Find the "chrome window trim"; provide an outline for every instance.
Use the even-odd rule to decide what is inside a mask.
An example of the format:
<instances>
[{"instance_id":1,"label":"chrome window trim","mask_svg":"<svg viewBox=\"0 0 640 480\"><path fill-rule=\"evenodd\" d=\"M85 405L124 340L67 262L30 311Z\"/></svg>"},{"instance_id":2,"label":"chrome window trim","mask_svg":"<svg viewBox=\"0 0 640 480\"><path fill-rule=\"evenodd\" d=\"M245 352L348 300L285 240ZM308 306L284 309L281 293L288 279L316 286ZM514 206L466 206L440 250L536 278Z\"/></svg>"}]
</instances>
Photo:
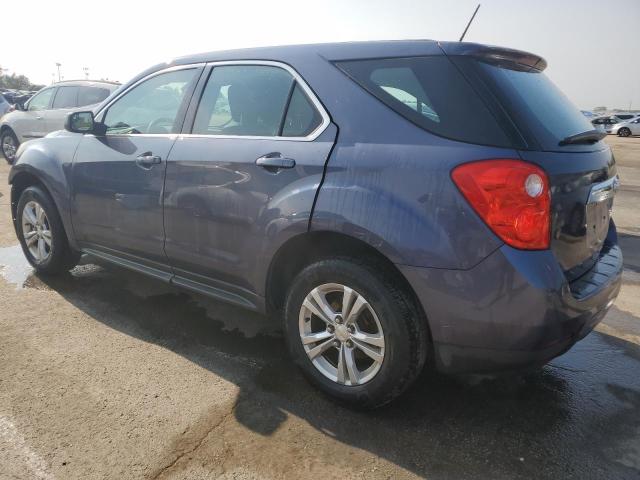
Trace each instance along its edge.
<instances>
[{"instance_id":1,"label":"chrome window trim","mask_svg":"<svg viewBox=\"0 0 640 480\"><path fill-rule=\"evenodd\" d=\"M211 67L233 65L246 65L271 66L283 69L288 72L302 89L322 118L320 125L308 135L303 137L283 136L257 136L223 135L181 133L159 134L113 134L108 136L133 136L137 137L144 136L160 136L165 137L176 136L180 139L191 138L210 138L285 141L301 141L308 142L313 141L323 133L331 122L329 115L315 94L301 75L289 65L278 61L256 60L230 60L226 61L202 62L165 68L154 72L142 78L121 92L107 104L95 113L95 118L101 121L107 110L116 102L134 88L149 79L161 74L173 71L192 68ZM197 100L199 106L200 99Z\"/></svg>"}]
</instances>

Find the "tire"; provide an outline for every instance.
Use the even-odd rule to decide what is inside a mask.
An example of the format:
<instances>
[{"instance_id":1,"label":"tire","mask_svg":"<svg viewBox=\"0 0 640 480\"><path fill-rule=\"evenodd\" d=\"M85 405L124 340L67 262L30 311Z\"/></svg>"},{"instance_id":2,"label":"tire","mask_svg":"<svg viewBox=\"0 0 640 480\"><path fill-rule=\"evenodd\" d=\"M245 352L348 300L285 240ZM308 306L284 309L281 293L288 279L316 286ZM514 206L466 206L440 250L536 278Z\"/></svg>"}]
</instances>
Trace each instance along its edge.
<instances>
[{"instance_id":1,"label":"tire","mask_svg":"<svg viewBox=\"0 0 640 480\"><path fill-rule=\"evenodd\" d=\"M5 129L0 136L0 148L5 159L9 164L13 164L15 158L15 154L20 144L14 132L10 129Z\"/></svg>"},{"instance_id":2,"label":"tire","mask_svg":"<svg viewBox=\"0 0 640 480\"><path fill-rule=\"evenodd\" d=\"M16 231L25 256L29 262L38 273L54 275L66 272L78 264L80 254L70 249L62 222L53 201L47 192L37 186L30 186L25 189L20 196L17 207L16 218Z\"/></svg>"},{"instance_id":3,"label":"tire","mask_svg":"<svg viewBox=\"0 0 640 480\"><path fill-rule=\"evenodd\" d=\"M629 137L631 134L631 132L629 128L625 127L621 128L620 128L618 132L618 136L623 137Z\"/></svg>"},{"instance_id":4,"label":"tire","mask_svg":"<svg viewBox=\"0 0 640 480\"><path fill-rule=\"evenodd\" d=\"M318 261L304 268L294 279L289 289L285 305L285 336L292 358L309 380L323 392L347 404L365 408L374 408L386 404L405 391L422 371L427 357L428 331L426 320L407 293L399 287L392 274L384 275L384 267L349 258L332 258ZM315 311L320 303L314 299L314 292L332 308L333 323L324 321ZM303 344L302 336L307 336L319 333L320 340ZM350 305L345 309L360 313L349 318L341 318L345 304ZM376 354L372 358L362 350L363 346ZM313 351L325 350L312 360ZM344 286L352 290L346 295ZM365 305L360 310L355 305ZM342 376L338 371L342 364Z\"/></svg>"}]
</instances>

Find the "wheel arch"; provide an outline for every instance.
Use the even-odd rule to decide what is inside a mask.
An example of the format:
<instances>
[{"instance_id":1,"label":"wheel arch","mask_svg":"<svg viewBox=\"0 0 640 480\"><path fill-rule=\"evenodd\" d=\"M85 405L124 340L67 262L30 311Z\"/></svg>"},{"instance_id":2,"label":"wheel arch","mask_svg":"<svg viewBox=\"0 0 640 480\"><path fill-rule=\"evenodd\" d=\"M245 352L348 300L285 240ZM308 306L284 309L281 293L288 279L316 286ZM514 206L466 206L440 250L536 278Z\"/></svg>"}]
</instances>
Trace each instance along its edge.
<instances>
[{"instance_id":1,"label":"wheel arch","mask_svg":"<svg viewBox=\"0 0 640 480\"><path fill-rule=\"evenodd\" d=\"M265 295L267 313L271 316L281 311L284 304L288 287L295 276L308 265L320 259L330 257L346 257L363 259L374 264L386 275L390 275L403 289L410 297L417 313L421 316L426 326L430 341L431 337L429 323L422 305L410 283L394 263L378 250L364 241L349 235L333 231L309 231L288 239L277 251L270 262L266 278Z\"/></svg>"}]
</instances>

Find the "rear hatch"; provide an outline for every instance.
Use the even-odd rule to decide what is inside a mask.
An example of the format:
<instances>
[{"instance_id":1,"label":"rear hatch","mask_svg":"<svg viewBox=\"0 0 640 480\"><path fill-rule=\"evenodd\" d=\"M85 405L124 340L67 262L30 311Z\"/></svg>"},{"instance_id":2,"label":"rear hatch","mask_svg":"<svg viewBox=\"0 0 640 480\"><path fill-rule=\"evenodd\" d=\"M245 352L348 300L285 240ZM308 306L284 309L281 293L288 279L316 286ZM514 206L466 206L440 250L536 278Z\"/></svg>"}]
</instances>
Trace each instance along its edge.
<instances>
[{"instance_id":1,"label":"rear hatch","mask_svg":"<svg viewBox=\"0 0 640 480\"><path fill-rule=\"evenodd\" d=\"M469 44L442 44L443 50L468 79L487 103L494 105L494 111L508 119L520 136L518 151L522 159L537 164L547 172L551 186L552 204L551 247L567 277L571 281L579 277L592 267L599 257L608 234L613 197L617 183L615 161L610 149L602 140L603 132L596 132L593 126L543 72L547 62L537 56L522 52Z\"/></svg>"}]
</instances>

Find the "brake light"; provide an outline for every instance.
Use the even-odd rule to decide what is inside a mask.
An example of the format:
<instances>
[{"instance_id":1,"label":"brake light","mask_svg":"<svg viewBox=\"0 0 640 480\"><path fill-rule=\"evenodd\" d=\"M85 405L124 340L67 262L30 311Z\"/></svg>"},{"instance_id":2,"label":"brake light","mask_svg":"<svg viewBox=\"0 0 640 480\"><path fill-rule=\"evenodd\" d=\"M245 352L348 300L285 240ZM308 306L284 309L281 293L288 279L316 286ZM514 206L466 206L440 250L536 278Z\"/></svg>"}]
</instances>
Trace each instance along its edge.
<instances>
[{"instance_id":1,"label":"brake light","mask_svg":"<svg viewBox=\"0 0 640 480\"><path fill-rule=\"evenodd\" d=\"M451 174L453 181L469 203L491 229L498 236L507 244L515 248L532 250L547 249L550 243L550 190L546 173L537 166L520 160L504 159L493 159L468 163L456 167Z\"/></svg>"}]
</instances>

